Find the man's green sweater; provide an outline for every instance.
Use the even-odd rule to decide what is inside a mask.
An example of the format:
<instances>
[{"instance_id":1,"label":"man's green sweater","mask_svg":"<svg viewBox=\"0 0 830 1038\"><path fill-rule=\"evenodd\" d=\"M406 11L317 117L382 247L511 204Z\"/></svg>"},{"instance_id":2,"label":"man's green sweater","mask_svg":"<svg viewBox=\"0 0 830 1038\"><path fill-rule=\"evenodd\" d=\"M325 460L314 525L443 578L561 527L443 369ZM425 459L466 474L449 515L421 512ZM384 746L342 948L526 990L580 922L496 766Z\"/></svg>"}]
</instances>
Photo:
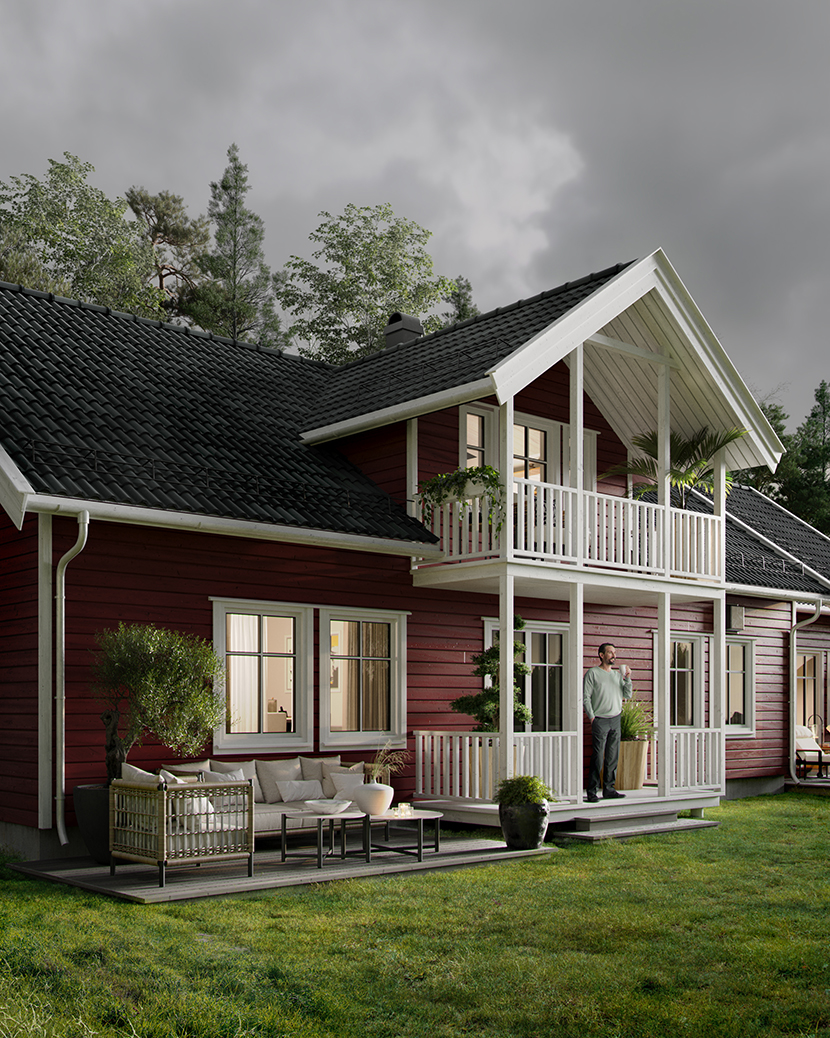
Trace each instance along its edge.
<instances>
[{"instance_id":1,"label":"man's green sweater","mask_svg":"<svg viewBox=\"0 0 830 1038\"><path fill-rule=\"evenodd\" d=\"M631 698L633 693L630 673L624 680L619 671L605 670L600 665L586 671L583 686L584 709L592 721L596 717L613 717L621 713L623 699Z\"/></svg>"}]
</instances>

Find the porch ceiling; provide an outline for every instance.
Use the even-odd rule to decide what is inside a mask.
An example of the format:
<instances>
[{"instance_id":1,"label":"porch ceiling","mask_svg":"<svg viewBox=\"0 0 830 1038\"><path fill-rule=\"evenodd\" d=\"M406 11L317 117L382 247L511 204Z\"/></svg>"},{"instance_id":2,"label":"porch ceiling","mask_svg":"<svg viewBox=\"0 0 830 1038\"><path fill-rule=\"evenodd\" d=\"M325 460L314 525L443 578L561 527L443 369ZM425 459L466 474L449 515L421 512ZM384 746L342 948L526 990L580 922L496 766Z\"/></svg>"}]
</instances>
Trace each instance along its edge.
<instances>
[{"instance_id":1,"label":"porch ceiling","mask_svg":"<svg viewBox=\"0 0 830 1038\"><path fill-rule=\"evenodd\" d=\"M636 575L556 569L544 563L508 563L493 561L422 567L413 573L413 584L417 587L441 588L498 597L500 577L506 574L513 575L515 597L561 601L568 601L571 587L578 582L583 585L585 602L619 606L656 605L661 594L669 592L675 602L698 602L715 600L724 593L721 587L699 581L683 581L678 579L646 578Z\"/></svg>"}]
</instances>

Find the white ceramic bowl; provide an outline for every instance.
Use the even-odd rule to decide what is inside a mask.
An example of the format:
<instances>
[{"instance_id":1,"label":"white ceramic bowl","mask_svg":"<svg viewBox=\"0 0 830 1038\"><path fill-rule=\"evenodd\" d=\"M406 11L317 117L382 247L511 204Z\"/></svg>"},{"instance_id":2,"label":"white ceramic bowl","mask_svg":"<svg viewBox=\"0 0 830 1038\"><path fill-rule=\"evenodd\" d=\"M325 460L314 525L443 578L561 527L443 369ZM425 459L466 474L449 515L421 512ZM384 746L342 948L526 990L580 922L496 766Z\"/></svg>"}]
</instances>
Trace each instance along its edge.
<instances>
[{"instance_id":1,"label":"white ceramic bowl","mask_svg":"<svg viewBox=\"0 0 830 1038\"><path fill-rule=\"evenodd\" d=\"M318 814L337 814L344 811L351 806L351 801L324 799L322 800L311 800L305 801L306 807Z\"/></svg>"}]
</instances>

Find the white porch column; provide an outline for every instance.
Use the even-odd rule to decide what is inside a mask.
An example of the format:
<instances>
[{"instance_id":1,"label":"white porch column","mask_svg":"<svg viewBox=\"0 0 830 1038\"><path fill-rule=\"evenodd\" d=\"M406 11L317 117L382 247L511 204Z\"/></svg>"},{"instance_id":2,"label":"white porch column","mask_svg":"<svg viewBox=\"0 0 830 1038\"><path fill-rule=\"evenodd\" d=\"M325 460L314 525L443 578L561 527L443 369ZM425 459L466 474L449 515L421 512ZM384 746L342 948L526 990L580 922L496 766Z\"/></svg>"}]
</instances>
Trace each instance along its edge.
<instances>
[{"instance_id":1,"label":"white porch column","mask_svg":"<svg viewBox=\"0 0 830 1038\"><path fill-rule=\"evenodd\" d=\"M514 638L514 576L506 570L499 576L499 690L500 694L499 771L500 778L512 778L514 757L513 749L514 739L513 689L514 683L514 663L512 650Z\"/></svg>"},{"instance_id":2,"label":"white porch column","mask_svg":"<svg viewBox=\"0 0 830 1038\"><path fill-rule=\"evenodd\" d=\"M720 731L719 746L718 776L721 792L725 794L726 772L725 735L726 629L726 605L725 592L721 593L714 603L712 654L709 679L710 726ZM716 454L714 470L715 474L713 502L714 514L721 519L720 534L717 547L718 555L718 571L721 582L725 581L725 523L726 477L725 448Z\"/></svg>"},{"instance_id":3,"label":"white porch column","mask_svg":"<svg viewBox=\"0 0 830 1038\"><path fill-rule=\"evenodd\" d=\"M512 396L499 407L499 466L504 506L504 519L500 534L500 558L509 562L514 558L514 513L513 460L514 404Z\"/></svg>"},{"instance_id":4,"label":"white porch column","mask_svg":"<svg viewBox=\"0 0 830 1038\"><path fill-rule=\"evenodd\" d=\"M575 551L578 562L583 562L585 557L585 505L583 492L584 488L584 345L580 344L569 354L570 388L570 411L569 426L570 432L569 485L577 491L574 513L575 531Z\"/></svg>"},{"instance_id":5,"label":"white porch column","mask_svg":"<svg viewBox=\"0 0 830 1038\"><path fill-rule=\"evenodd\" d=\"M657 436L658 458L658 504L664 507L663 520L664 538L664 573L670 577L673 561L673 530L670 505L671 501L671 488L669 479L671 418L670 399L670 371L667 366L661 365L658 371L658 415Z\"/></svg>"},{"instance_id":6,"label":"white porch column","mask_svg":"<svg viewBox=\"0 0 830 1038\"><path fill-rule=\"evenodd\" d=\"M670 632L671 597L669 592L660 592L658 600L656 658L654 662L654 677L653 708L658 740L658 795L665 796L669 793L670 769L674 768L673 755L670 740Z\"/></svg>"},{"instance_id":7,"label":"white porch column","mask_svg":"<svg viewBox=\"0 0 830 1038\"><path fill-rule=\"evenodd\" d=\"M578 581L570 585L570 603L568 641L568 659L569 671L567 687L574 689L571 707L575 712L576 747L573 756L571 776L571 789L576 791L576 803L582 803L584 795L583 784L583 752L584 730L583 687L584 629L584 585Z\"/></svg>"}]
</instances>

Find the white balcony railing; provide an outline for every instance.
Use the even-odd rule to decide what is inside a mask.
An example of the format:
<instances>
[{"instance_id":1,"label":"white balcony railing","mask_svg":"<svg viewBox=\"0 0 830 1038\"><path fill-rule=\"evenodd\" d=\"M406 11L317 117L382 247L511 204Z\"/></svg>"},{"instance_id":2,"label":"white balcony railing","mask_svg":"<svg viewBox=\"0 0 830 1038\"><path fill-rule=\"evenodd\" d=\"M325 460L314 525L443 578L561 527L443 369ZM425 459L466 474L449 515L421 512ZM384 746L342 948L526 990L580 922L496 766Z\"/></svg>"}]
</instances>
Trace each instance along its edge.
<instances>
[{"instance_id":1,"label":"white balcony railing","mask_svg":"<svg viewBox=\"0 0 830 1038\"><path fill-rule=\"evenodd\" d=\"M721 517L671 508L670 528L667 532L663 506L626 498L586 491L582 493L582 548L580 554L578 531L580 494L573 488L520 479L514 481L514 525L512 557L612 570L722 580L721 557L723 526ZM506 557L505 537L489 499L482 493L463 500L447 500L423 521L440 540L444 563Z\"/></svg>"},{"instance_id":2,"label":"white balcony railing","mask_svg":"<svg viewBox=\"0 0 830 1038\"><path fill-rule=\"evenodd\" d=\"M716 729L673 728L670 732L672 752L672 760L669 765L668 784L670 790L705 788L719 788L722 781L722 733Z\"/></svg>"}]
</instances>

